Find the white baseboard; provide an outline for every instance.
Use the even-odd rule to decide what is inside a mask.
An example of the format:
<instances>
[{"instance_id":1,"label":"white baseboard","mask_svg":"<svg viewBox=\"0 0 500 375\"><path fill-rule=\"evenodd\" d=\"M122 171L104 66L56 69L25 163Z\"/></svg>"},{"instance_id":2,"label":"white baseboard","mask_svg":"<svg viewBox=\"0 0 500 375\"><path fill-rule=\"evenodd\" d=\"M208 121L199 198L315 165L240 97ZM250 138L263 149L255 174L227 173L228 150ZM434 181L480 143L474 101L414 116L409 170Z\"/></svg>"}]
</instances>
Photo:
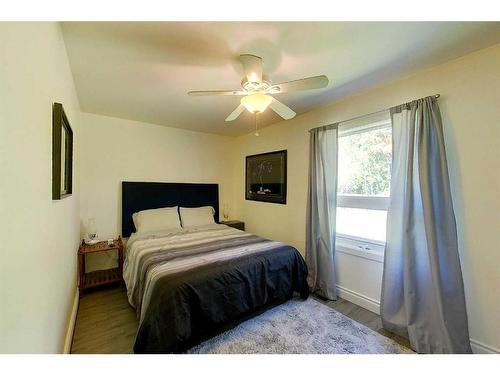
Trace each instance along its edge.
<instances>
[{"instance_id":1,"label":"white baseboard","mask_svg":"<svg viewBox=\"0 0 500 375\"><path fill-rule=\"evenodd\" d=\"M68 354L71 352L71 348L76 320L78 310L79 302L79 291L77 287L76 289L72 309L70 314L69 321L66 333L63 350L63 354Z\"/></svg>"},{"instance_id":2,"label":"white baseboard","mask_svg":"<svg viewBox=\"0 0 500 375\"><path fill-rule=\"evenodd\" d=\"M372 298L368 297L339 285L337 285L338 296L353 303L377 314L380 315L380 302ZM471 338L470 341L472 350L474 354L500 354L500 349L491 346L483 343L477 340Z\"/></svg>"},{"instance_id":3,"label":"white baseboard","mask_svg":"<svg viewBox=\"0 0 500 375\"><path fill-rule=\"evenodd\" d=\"M337 290L339 297L340 297L353 303L375 313L380 316L380 302L374 299L348 289L340 285L337 285Z\"/></svg>"},{"instance_id":4,"label":"white baseboard","mask_svg":"<svg viewBox=\"0 0 500 375\"><path fill-rule=\"evenodd\" d=\"M474 354L500 354L500 349L490 346L479 341L474 339L470 339L471 347Z\"/></svg>"}]
</instances>

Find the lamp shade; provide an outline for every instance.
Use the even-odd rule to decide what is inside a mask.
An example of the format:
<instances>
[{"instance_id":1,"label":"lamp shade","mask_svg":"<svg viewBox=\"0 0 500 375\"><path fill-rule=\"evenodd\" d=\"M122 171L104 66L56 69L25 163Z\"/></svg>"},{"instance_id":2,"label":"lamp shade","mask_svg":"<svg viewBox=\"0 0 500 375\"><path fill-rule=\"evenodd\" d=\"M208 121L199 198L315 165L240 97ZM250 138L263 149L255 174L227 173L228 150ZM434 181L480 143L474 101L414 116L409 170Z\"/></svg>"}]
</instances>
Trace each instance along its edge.
<instances>
[{"instance_id":1,"label":"lamp shade","mask_svg":"<svg viewBox=\"0 0 500 375\"><path fill-rule=\"evenodd\" d=\"M256 94L251 94L242 98L241 103L249 112L254 113L260 113L266 110L266 109L271 103L273 99L271 96L265 94L255 93Z\"/></svg>"}]
</instances>

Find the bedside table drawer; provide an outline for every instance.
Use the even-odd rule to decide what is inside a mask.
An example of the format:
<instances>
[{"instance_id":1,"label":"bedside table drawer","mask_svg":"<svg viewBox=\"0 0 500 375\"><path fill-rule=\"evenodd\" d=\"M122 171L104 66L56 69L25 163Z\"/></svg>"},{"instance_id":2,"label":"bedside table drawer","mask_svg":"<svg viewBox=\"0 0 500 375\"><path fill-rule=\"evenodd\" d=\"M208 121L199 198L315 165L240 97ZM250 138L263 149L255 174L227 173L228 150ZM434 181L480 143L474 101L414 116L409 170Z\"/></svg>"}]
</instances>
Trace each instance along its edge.
<instances>
[{"instance_id":1,"label":"bedside table drawer","mask_svg":"<svg viewBox=\"0 0 500 375\"><path fill-rule=\"evenodd\" d=\"M241 221L234 220L232 221L221 221L220 224L228 225L229 226L236 229L244 231L245 229L245 223Z\"/></svg>"}]
</instances>

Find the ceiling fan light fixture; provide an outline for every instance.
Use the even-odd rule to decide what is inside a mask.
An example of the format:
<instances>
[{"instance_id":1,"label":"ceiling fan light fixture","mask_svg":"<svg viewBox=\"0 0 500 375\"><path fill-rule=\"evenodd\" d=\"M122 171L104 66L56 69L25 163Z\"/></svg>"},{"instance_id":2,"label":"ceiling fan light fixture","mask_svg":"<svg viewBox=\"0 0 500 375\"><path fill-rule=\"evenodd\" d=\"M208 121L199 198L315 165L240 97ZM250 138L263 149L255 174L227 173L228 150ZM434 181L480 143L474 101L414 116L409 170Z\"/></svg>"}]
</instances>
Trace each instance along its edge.
<instances>
[{"instance_id":1,"label":"ceiling fan light fixture","mask_svg":"<svg viewBox=\"0 0 500 375\"><path fill-rule=\"evenodd\" d=\"M242 98L241 103L249 112L254 113L261 113L266 110L273 100L271 96L265 94L255 93L256 94L251 94Z\"/></svg>"}]
</instances>

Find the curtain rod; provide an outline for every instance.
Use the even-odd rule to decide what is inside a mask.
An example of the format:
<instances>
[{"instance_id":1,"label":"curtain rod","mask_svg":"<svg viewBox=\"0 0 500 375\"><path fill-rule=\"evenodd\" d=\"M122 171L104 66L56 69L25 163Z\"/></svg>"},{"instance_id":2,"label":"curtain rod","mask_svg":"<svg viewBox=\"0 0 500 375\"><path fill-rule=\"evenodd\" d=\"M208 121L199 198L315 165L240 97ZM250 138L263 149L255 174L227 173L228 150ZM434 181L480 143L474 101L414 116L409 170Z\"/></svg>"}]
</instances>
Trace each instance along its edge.
<instances>
[{"instance_id":1,"label":"curtain rod","mask_svg":"<svg viewBox=\"0 0 500 375\"><path fill-rule=\"evenodd\" d=\"M313 130L322 128L330 126L335 124L339 124L343 122L346 122L354 120L373 115L386 111L387 111L391 108L387 108L385 109L379 110L371 113L362 115L345 120L336 122L336 123L325 125L320 126L309 129L309 132ZM434 94L436 95L431 95L434 99L438 99L440 96L440 94Z\"/></svg>"}]
</instances>

